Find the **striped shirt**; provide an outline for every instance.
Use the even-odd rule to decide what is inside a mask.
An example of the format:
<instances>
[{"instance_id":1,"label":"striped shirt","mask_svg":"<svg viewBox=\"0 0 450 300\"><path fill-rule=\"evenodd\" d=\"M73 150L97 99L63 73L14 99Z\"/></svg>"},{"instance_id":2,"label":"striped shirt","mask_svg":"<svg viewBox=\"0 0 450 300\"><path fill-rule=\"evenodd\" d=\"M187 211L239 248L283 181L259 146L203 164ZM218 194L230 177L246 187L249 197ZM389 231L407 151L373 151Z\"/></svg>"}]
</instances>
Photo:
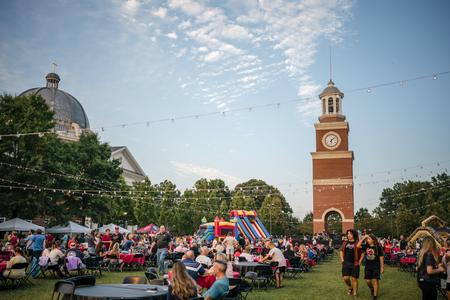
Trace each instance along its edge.
<instances>
[{"instance_id":1,"label":"striped shirt","mask_svg":"<svg viewBox=\"0 0 450 300\"><path fill-rule=\"evenodd\" d=\"M201 264L191 259L185 259L181 261L185 266L189 275L195 280L197 280L199 275L204 275L205 271L205 270Z\"/></svg>"}]
</instances>

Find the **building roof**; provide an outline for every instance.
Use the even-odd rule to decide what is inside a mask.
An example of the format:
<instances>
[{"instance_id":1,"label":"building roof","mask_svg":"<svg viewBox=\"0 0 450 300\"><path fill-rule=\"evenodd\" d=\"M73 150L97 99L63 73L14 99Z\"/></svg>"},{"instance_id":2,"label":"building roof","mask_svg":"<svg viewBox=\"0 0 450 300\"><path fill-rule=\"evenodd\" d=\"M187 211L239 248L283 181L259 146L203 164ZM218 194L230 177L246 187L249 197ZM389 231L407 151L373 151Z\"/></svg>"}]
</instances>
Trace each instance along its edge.
<instances>
[{"instance_id":1,"label":"building roof","mask_svg":"<svg viewBox=\"0 0 450 300\"><path fill-rule=\"evenodd\" d=\"M337 94L341 96L342 99L344 95L336 86L335 86L333 81L330 78L330 80L327 85L327 86L322 92L319 96L321 98L324 96L332 95L336 95Z\"/></svg>"},{"instance_id":2,"label":"building roof","mask_svg":"<svg viewBox=\"0 0 450 300\"><path fill-rule=\"evenodd\" d=\"M125 171L135 174L139 176L145 177L146 175L144 171L126 146L110 146L111 153L113 157L118 154L121 153L126 158L128 163L130 164L133 169L131 170L124 167L122 161L122 169Z\"/></svg>"},{"instance_id":3,"label":"building roof","mask_svg":"<svg viewBox=\"0 0 450 300\"><path fill-rule=\"evenodd\" d=\"M62 90L58 89L58 84L60 80L59 76L55 73L50 73L46 76L47 82L47 87L38 87L29 89L21 93L19 96L40 95L54 112L54 119L57 121L61 121L68 124L75 123L81 128L85 129L89 128L89 121L87 115L79 101L72 95Z\"/></svg>"}]
</instances>

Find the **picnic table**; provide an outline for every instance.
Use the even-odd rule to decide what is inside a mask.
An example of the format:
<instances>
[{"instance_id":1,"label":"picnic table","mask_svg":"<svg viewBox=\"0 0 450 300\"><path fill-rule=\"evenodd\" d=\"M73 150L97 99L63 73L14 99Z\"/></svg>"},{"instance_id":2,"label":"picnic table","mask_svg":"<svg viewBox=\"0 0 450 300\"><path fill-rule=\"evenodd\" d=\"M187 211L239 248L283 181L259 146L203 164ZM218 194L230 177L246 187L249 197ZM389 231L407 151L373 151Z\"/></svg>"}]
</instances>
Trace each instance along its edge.
<instances>
[{"instance_id":1,"label":"picnic table","mask_svg":"<svg viewBox=\"0 0 450 300\"><path fill-rule=\"evenodd\" d=\"M267 265L262 263L256 262L239 262L234 264L234 268L243 276L249 271L254 271L257 266L265 265Z\"/></svg>"}]
</instances>

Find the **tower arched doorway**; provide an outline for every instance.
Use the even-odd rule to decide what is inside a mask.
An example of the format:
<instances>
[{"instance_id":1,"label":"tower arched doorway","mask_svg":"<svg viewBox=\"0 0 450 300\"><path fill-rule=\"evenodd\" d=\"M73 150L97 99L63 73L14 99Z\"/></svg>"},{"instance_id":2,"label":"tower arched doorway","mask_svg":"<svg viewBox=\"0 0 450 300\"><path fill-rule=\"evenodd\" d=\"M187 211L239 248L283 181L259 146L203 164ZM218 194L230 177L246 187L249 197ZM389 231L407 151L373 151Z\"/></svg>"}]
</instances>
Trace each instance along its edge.
<instances>
[{"instance_id":1,"label":"tower arched doorway","mask_svg":"<svg viewBox=\"0 0 450 300\"><path fill-rule=\"evenodd\" d=\"M340 234L342 231L342 224L343 216L336 210L331 210L326 213L324 217L323 222L325 226L325 231L329 234Z\"/></svg>"}]
</instances>

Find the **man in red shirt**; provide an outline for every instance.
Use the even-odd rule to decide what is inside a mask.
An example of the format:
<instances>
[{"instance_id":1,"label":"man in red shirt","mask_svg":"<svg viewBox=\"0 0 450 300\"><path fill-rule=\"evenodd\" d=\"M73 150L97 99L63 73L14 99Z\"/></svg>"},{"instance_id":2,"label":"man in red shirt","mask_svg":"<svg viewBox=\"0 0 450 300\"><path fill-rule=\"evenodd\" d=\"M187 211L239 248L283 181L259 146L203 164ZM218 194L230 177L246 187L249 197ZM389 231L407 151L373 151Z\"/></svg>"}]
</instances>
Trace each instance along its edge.
<instances>
[{"instance_id":1,"label":"man in red shirt","mask_svg":"<svg viewBox=\"0 0 450 300\"><path fill-rule=\"evenodd\" d=\"M111 241L110 230L108 229L106 229L105 234L102 235L102 239L103 247L107 250L109 250L111 246Z\"/></svg>"}]
</instances>

